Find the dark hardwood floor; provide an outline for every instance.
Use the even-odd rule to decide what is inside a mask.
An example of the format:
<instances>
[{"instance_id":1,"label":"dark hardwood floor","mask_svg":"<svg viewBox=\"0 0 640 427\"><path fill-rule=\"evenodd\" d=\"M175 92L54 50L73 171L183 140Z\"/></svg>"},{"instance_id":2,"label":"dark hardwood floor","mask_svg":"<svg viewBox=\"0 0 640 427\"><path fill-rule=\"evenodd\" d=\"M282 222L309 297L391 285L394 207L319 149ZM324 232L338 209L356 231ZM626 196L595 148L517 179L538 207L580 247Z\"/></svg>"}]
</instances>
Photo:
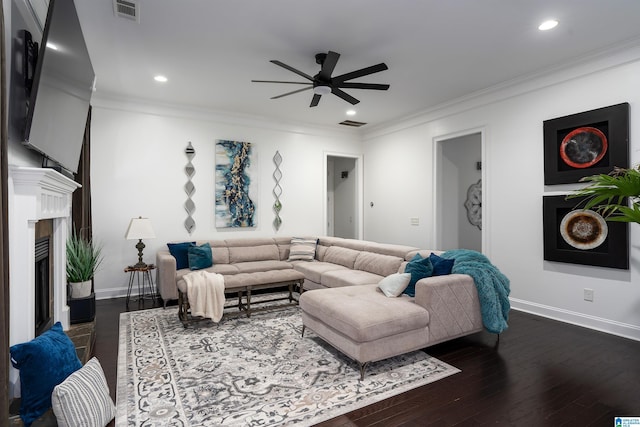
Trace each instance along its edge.
<instances>
[{"instance_id":1,"label":"dark hardwood floor","mask_svg":"<svg viewBox=\"0 0 640 427\"><path fill-rule=\"evenodd\" d=\"M451 426L455 425L558 426L613 426L615 416L640 416L640 342L626 339L512 310L509 325L496 346L496 336L484 332L428 348L428 353L462 370L460 373L347 414L321 424L326 427L349 426ZM97 301L95 353L103 367L115 401L119 314L125 310L124 298ZM132 303L129 309L138 309L138 303ZM143 308L150 308L153 304L148 300Z\"/></svg>"}]
</instances>

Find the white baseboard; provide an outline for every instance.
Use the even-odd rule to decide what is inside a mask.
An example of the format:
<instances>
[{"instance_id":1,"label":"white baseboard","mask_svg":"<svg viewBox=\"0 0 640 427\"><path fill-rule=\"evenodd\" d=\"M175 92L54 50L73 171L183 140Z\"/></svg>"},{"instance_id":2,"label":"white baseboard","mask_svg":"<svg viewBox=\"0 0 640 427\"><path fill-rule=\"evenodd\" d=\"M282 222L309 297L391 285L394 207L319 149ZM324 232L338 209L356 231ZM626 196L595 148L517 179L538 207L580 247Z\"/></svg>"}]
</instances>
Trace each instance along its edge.
<instances>
[{"instance_id":1,"label":"white baseboard","mask_svg":"<svg viewBox=\"0 0 640 427\"><path fill-rule=\"evenodd\" d=\"M124 297L126 297L127 293L127 287L120 288L111 288L105 289L95 290L96 300L109 299Z\"/></svg>"},{"instance_id":2,"label":"white baseboard","mask_svg":"<svg viewBox=\"0 0 640 427\"><path fill-rule=\"evenodd\" d=\"M635 340L640 342L640 327L633 325L602 318L562 309L513 298L510 298L511 308L520 311L587 328Z\"/></svg>"}]
</instances>

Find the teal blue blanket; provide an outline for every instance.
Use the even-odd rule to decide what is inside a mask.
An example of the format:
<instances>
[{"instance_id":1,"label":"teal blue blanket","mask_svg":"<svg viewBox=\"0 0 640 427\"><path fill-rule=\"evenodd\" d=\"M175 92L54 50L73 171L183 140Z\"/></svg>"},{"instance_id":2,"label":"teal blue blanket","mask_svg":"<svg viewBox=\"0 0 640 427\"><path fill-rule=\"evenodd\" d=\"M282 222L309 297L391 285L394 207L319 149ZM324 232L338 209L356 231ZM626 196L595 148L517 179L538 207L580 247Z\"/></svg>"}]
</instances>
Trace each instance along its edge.
<instances>
[{"instance_id":1,"label":"teal blue blanket","mask_svg":"<svg viewBox=\"0 0 640 427\"><path fill-rule=\"evenodd\" d=\"M482 254L475 251L463 249L457 249L444 252L440 256L447 259L455 259L451 273L466 274L472 277L475 283L479 297L482 318L484 326L489 332L498 334L507 329L508 316L510 305L508 297L510 292L510 283L508 278L503 274Z\"/></svg>"}]
</instances>

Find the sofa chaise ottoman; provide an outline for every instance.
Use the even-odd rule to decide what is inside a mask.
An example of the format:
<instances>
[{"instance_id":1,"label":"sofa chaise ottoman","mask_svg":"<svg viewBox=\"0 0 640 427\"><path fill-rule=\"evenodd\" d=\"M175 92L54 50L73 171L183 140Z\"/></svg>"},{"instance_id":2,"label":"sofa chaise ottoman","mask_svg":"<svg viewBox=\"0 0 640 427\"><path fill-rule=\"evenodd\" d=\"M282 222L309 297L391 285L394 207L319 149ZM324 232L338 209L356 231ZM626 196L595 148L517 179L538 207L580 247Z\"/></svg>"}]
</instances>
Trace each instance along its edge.
<instances>
[{"instance_id":1,"label":"sofa chaise ottoman","mask_svg":"<svg viewBox=\"0 0 640 427\"><path fill-rule=\"evenodd\" d=\"M309 328L321 338L343 353L359 363L361 380L369 363L417 350L445 341L481 331L483 326L477 289L471 276L460 274L423 278L417 282L415 297L402 296L393 298L385 296L376 284L312 290L304 292L299 299L304 329Z\"/></svg>"}]
</instances>

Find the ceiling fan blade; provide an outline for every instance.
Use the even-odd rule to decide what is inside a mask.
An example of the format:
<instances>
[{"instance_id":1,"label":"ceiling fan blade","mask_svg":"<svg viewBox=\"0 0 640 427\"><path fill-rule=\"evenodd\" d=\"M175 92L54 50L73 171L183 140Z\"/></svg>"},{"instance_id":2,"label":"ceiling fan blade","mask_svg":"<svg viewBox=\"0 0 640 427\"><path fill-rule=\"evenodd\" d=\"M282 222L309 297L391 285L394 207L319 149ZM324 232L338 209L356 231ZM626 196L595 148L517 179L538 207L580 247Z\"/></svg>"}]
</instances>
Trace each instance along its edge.
<instances>
[{"instance_id":1,"label":"ceiling fan blade","mask_svg":"<svg viewBox=\"0 0 640 427\"><path fill-rule=\"evenodd\" d=\"M359 100L355 98L341 90L336 87L332 87L332 93L346 101L354 105L360 102Z\"/></svg>"},{"instance_id":2,"label":"ceiling fan blade","mask_svg":"<svg viewBox=\"0 0 640 427\"><path fill-rule=\"evenodd\" d=\"M314 94L314 95L311 102L310 107L313 107L317 106L320 100L321 96L320 94Z\"/></svg>"},{"instance_id":3,"label":"ceiling fan blade","mask_svg":"<svg viewBox=\"0 0 640 427\"><path fill-rule=\"evenodd\" d=\"M307 90L311 89L312 87L313 86L308 86L310 87L307 87L293 91L276 96L269 98L272 99L276 99L280 98L297 93Z\"/></svg>"},{"instance_id":4,"label":"ceiling fan blade","mask_svg":"<svg viewBox=\"0 0 640 427\"><path fill-rule=\"evenodd\" d=\"M390 85L388 84L381 84L363 83L359 83L355 82L351 83L346 82L336 85L341 88L354 89L364 89L381 90L385 90L389 89Z\"/></svg>"},{"instance_id":5,"label":"ceiling fan blade","mask_svg":"<svg viewBox=\"0 0 640 427\"><path fill-rule=\"evenodd\" d=\"M282 81L262 80L251 80L251 82L266 83L275 83L294 84L311 85L314 83L310 82L302 82L286 81Z\"/></svg>"},{"instance_id":6,"label":"ceiling fan blade","mask_svg":"<svg viewBox=\"0 0 640 427\"><path fill-rule=\"evenodd\" d=\"M322 64L321 70L319 76L322 80L329 81L334 70L338 60L340 56L337 52L329 51Z\"/></svg>"},{"instance_id":7,"label":"ceiling fan blade","mask_svg":"<svg viewBox=\"0 0 640 427\"><path fill-rule=\"evenodd\" d=\"M277 60L272 60L269 62L271 62L277 65L297 74L313 82L313 78L307 74Z\"/></svg>"},{"instance_id":8,"label":"ceiling fan blade","mask_svg":"<svg viewBox=\"0 0 640 427\"><path fill-rule=\"evenodd\" d=\"M381 63L376 65L375 65L358 70L335 77L331 80L335 83L341 83L345 81L364 76L389 69L385 63Z\"/></svg>"}]
</instances>

